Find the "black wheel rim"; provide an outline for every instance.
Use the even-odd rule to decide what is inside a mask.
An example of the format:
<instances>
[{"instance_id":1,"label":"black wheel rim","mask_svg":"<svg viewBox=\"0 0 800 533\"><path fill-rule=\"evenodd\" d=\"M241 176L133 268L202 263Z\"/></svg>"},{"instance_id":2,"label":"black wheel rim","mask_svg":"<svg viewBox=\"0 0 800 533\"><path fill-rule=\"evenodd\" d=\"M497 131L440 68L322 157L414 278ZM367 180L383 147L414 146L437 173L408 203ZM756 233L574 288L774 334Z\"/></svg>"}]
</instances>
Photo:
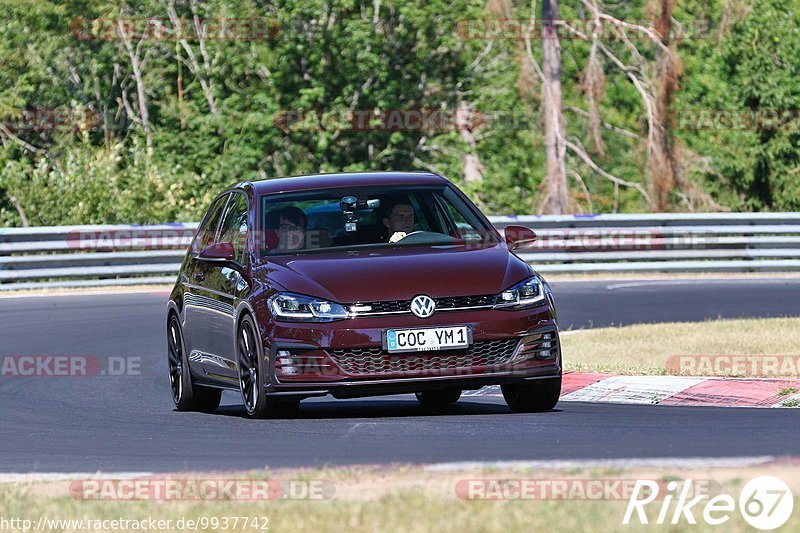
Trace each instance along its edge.
<instances>
[{"instance_id":1,"label":"black wheel rim","mask_svg":"<svg viewBox=\"0 0 800 533\"><path fill-rule=\"evenodd\" d=\"M183 353L183 346L180 331L180 327L175 317L170 322L168 337L168 354L169 374L173 400L177 405L181 399L182 395Z\"/></svg>"},{"instance_id":2,"label":"black wheel rim","mask_svg":"<svg viewBox=\"0 0 800 533\"><path fill-rule=\"evenodd\" d=\"M251 326L249 322L245 321L240 331L238 339L238 360L240 388L242 393L244 403L248 413L254 412L259 398L259 375L258 354L255 342L255 337Z\"/></svg>"}]
</instances>

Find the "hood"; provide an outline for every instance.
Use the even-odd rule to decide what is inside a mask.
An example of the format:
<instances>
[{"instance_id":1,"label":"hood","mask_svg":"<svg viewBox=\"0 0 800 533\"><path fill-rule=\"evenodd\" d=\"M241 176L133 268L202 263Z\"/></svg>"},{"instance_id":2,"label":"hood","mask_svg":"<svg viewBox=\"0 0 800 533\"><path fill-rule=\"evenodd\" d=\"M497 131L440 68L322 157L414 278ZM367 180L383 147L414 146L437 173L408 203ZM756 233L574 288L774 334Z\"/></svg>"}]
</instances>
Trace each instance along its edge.
<instances>
[{"instance_id":1,"label":"hood","mask_svg":"<svg viewBox=\"0 0 800 533\"><path fill-rule=\"evenodd\" d=\"M491 246L467 249L463 246L423 246L316 253L271 257L255 271L256 276L279 289L345 303L409 299L420 294L440 297L496 294L531 275L532 271L526 263L509 252L504 243Z\"/></svg>"}]
</instances>

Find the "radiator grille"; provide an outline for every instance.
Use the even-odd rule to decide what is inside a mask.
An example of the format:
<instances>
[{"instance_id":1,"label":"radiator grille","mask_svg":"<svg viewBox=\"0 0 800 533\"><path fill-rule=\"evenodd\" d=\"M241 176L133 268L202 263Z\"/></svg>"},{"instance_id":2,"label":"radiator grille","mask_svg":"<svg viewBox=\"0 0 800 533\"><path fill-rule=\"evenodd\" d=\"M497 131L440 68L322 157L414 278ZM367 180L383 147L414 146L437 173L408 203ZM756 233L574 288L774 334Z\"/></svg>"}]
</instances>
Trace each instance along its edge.
<instances>
[{"instance_id":1,"label":"radiator grille","mask_svg":"<svg viewBox=\"0 0 800 533\"><path fill-rule=\"evenodd\" d=\"M470 296L450 297L434 298L437 311L444 310L453 310L461 308L480 307L489 307L493 305L495 300L495 295L479 295L477 296ZM393 300L389 301L367 302L354 303L345 305L348 308L355 306L360 307L370 307L370 311L361 311L355 312L356 316L364 316L379 313L406 313L410 312L410 308L411 300Z\"/></svg>"},{"instance_id":2,"label":"radiator grille","mask_svg":"<svg viewBox=\"0 0 800 533\"><path fill-rule=\"evenodd\" d=\"M392 354L379 348L328 350L329 354L345 373L352 375L364 375L447 371L505 364L510 360L520 340L519 338L475 342L471 347L466 349Z\"/></svg>"}]
</instances>

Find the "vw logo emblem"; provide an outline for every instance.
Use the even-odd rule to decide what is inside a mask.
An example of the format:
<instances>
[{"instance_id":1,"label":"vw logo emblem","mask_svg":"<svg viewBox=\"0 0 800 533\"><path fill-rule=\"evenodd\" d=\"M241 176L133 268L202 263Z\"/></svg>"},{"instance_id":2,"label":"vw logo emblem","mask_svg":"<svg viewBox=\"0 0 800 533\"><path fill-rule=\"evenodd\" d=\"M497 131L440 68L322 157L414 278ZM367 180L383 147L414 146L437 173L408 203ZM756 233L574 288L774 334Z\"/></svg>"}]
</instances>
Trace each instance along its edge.
<instances>
[{"instance_id":1,"label":"vw logo emblem","mask_svg":"<svg viewBox=\"0 0 800 533\"><path fill-rule=\"evenodd\" d=\"M435 308L435 303L433 299L426 295L418 295L411 300L411 312L416 316L420 318L427 318L433 315Z\"/></svg>"}]
</instances>

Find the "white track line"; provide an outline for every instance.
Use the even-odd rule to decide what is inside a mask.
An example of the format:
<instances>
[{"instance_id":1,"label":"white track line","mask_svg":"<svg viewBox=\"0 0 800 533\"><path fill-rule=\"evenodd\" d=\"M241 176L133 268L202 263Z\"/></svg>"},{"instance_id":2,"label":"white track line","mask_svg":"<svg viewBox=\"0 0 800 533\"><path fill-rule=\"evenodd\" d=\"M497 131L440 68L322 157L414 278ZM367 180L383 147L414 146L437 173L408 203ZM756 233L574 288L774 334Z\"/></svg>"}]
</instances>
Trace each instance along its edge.
<instances>
[{"instance_id":1,"label":"white track line","mask_svg":"<svg viewBox=\"0 0 800 533\"><path fill-rule=\"evenodd\" d=\"M153 472L116 472L102 473L98 472L88 473L75 472L73 473L0 473L0 483L17 483L32 482L55 481L64 481L90 479L135 479L153 475Z\"/></svg>"},{"instance_id":2,"label":"white track line","mask_svg":"<svg viewBox=\"0 0 800 533\"><path fill-rule=\"evenodd\" d=\"M702 457L680 458L638 458L616 459L561 460L547 461L543 460L525 461L494 461L484 462L474 461L437 463L425 466L425 471L438 472L489 469L562 469L585 468L732 468L761 465L776 460L775 456L752 456L754 457L706 458Z\"/></svg>"},{"instance_id":3,"label":"white track line","mask_svg":"<svg viewBox=\"0 0 800 533\"><path fill-rule=\"evenodd\" d=\"M749 278L713 279L695 279L661 280L643 280L612 284L606 286L606 290L612 290L628 288L659 286L679 286L691 284L695 285L698 284L729 284L740 283L744 281L753 284L799 283L800 283L800 278L786 277L788 278Z\"/></svg>"},{"instance_id":4,"label":"white track line","mask_svg":"<svg viewBox=\"0 0 800 533\"><path fill-rule=\"evenodd\" d=\"M32 291L29 293L23 291L17 292L4 293L0 292L0 299L33 298L42 298L72 296L104 296L134 294L161 294L168 295L173 287L167 285L138 288L122 288L118 290L111 290L107 289L97 290L84 289L72 290L56 290L49 292Z\"/></svg>"},{"instance_id":5,"label":"white track line","mask_svg":"<svg viewBox=\"0 0 800 533\"><path fill-rule=\"evenodd\" d=\"M777 460L776 456L746 456L744 457L692 457L687 458L673 457L649 458L597 459L565 460L479 461L446 462L423 465L423 471L436 472L491 469L563 469L586 468L735 468L762 465ZM127 472L88 473L84 472L62 473L0 473L0 483L54 482L81 479L134 479L155 476L154 472ZM164 473L158 475L174 475L187 477L188 473ZM199 475L197 471L190 475ZM221 472L215 471L215 476Z\"/></svg>"}]
</instances>

